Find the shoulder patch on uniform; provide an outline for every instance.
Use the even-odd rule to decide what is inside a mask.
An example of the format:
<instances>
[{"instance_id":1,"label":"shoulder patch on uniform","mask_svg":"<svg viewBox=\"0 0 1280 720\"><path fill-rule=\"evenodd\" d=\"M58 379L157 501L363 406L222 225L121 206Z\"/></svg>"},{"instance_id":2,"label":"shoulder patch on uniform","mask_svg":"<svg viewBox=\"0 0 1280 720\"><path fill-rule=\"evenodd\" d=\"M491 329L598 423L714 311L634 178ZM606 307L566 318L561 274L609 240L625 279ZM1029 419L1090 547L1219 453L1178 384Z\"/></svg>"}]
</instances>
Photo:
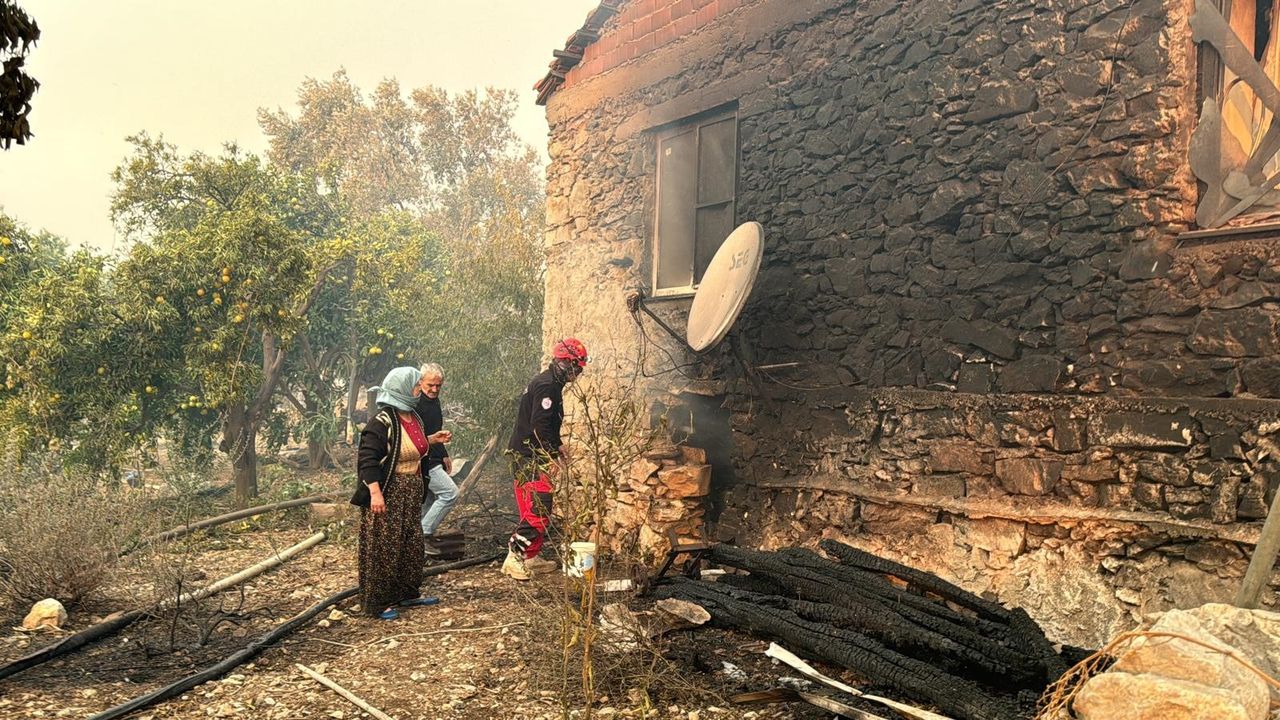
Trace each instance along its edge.
<instances>
[{"instance_id":1,"label":"shoulder patch on uniform","mask_svg":"<svg viewBox=\"0 0 1280 720\"><path fill-rule=\"evenodd\" d=\"M544 409L551 409L553 402L550 397L544 397L541 402L541 407Z\"/></svg>"}]
</instances>

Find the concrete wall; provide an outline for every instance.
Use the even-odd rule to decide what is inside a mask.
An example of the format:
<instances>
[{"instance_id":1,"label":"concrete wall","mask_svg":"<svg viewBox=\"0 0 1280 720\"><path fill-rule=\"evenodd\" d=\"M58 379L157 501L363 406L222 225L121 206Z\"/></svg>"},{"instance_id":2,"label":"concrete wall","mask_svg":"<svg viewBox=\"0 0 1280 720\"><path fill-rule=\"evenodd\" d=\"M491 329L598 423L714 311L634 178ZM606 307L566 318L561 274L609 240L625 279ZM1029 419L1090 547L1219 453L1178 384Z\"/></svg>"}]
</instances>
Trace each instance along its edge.
<instances>
[{"instance_id":1,"label":"concrete wall","mask_svg":"<svg viewBox=\"0 0 1280 720\"><path fill-rule=\"evenodd\" d=\"M735 4L697 28L610 69L583 70L551 98L546 337L575 333L593 350L592 375L609 384L638 383L643 394L666 407L719 406L721 433L699 430L732 471L718 467L713 483L720 534L767 545L838 536L944 574L1032 610L1066 639L1094 643L1141 612L1231 596L1280 472L1276 459L1280 388L1276 309L1280 294L1280 240L1177 242L1194 214L1195 186L1184 159L1196 109L1195 55L1183 0L1093 1L759 0ZM766 253L755 292L730 338L700 358L682 350L646 318L638 328L623 304L628 289L650 285L656 129L700 111L736 104L739 120L738 218L766 226ZM682 328L689 300L657 301L651 306Z\"/></svg>"}]
</instances>

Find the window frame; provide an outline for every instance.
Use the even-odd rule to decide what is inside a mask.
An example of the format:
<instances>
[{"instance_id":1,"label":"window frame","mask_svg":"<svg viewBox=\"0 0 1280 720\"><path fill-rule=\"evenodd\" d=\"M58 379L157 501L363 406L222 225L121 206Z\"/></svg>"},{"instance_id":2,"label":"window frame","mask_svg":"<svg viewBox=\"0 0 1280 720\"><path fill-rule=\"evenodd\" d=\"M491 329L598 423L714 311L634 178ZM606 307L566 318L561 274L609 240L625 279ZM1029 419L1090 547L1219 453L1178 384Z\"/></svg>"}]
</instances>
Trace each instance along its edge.
<instances>
[{"instance_id":1,"label":"window frame","mask_svg":"<svg viewBox=\"0 0 1280 720\"><path fill-rule=\"evenodd\" d=\"M1260 210L1249 207L1242 211L1228 224L1216 227L1202 227L1193 220L1189 223L1189 229L1178 234L1179 240L1200 244L1240 236L1255 236L1280 237L1280 212L1275 208ZM1212 97L1216 99L1222 95L1228 69L1215 47L1206 42L1197 43L1191 56L1195 66L1192 74L1195 81L1196 116L1206 99ZM1230 24L1232 4L1241 0L1209 0L1209 4ZM1195 190L1195 206L1198 210L1206 192L1205 183L1193 175ZM1273 12L1280 12L1280 0L1273 3ZM1280 86L1280 78L1271 79ZM1279 38L1272 38L1271 42L1280 42Z\"/></svg>"},{"instance_id":2,"label":"window frame","mask_svg":"<svg viewBox=\"0 0 1280 720\"><path fill-rule=\"evenodd\" d=\"M738 185L740 177L741 151L740 120L737 103L733 102L688 116L653 130L652 145L656 159L653 177L653 226L650 258L651 262L651 296L657 298L673 298L692 297L701 282L697 274L697 210L728 205L733 206L729 225L736 228L738 215ZM691 222L693 229L691 255L691 285L659 287L659 272L663 240L661 236L662 198L662 158L661 147L663 142L690 131L694 133L695 139L693 147L694 159L693 174L694 195L692 205L694 216ZM700 202L698 181L701 159L701 129L726 120L732 120L733 134L731 170L733 174L730 194L727 200Z\"/></svg>"}]
</instances>

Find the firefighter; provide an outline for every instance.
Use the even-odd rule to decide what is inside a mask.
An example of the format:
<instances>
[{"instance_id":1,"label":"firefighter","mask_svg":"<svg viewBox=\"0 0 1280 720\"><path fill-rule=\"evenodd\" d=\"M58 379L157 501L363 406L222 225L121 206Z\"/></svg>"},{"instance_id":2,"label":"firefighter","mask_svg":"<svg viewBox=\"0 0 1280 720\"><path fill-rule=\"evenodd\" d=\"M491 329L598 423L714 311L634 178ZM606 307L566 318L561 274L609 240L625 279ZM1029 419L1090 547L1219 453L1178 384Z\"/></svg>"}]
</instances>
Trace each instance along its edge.
<instances>
[{"instance_id":1,"label":"firefighter","mask_svg":"<svg viewBox=\"0 0 1280 720\"><path fill-rule=\"evenodd\" d=\"M519 400L516 424L507 449L514 479L515 496L520 520L510 539L508 554L501 571L516 580L528 580L532 573L555 570L556 562L538 557L546 537L550 521L555 478L564 475L569 457L560 435L564 415L563 388L581 375L588 360L587 348L578 339L568 338L557 342L552 351L552 360L548 368L529 382Z\"/></svg>"}]
</instances>

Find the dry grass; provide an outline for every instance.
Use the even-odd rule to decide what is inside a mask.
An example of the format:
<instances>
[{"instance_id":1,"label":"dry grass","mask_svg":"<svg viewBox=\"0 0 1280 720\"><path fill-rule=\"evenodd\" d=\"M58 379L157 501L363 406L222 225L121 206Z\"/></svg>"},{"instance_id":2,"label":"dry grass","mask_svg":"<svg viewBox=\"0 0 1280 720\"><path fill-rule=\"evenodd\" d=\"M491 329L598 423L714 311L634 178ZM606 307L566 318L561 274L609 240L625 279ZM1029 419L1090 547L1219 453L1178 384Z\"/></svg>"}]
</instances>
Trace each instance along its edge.
<instances>
[{"instance_id":1,"label":"dry grass","mask_svg":"<svg viewBox=\"0 0 1280 720\"><path fill-rule=\"evenodd\" d=\"M19 462L13 453L0 457L0 603L6 611L18 614L40 599L52 597L71 607L83 603L108 582L121 550L149 528L141 494L122 485L112 486L99 482L98 478L38 461Z\"/></svg>"}]
</instances>

